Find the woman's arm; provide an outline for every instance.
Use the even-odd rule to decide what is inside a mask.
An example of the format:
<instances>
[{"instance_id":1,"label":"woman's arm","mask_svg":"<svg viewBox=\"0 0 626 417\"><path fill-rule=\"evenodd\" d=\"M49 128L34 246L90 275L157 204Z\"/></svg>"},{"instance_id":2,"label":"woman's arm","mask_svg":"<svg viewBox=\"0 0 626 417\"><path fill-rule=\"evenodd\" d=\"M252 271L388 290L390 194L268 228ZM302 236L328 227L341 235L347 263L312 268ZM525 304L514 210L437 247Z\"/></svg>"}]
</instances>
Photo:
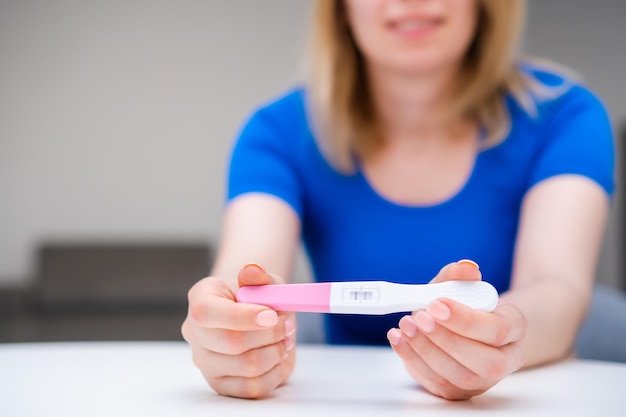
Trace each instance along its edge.
<instances>
[{"instance_id":1,"label":"woman's arm","mask_svg":"<svg viewBox=\"0 0 626 417\"><path fill-rule=\"evenodd\" d=\"M561 175L543 181L530 190L523 203L516 247L511 287L502 299L515 305L522 311L528 323L524 346L525 366L533 366L562 358L570 353L579 328L587 312L598 259L609 211L609 198L599 185L584 177L573 175Z\"/></svg>"},{"instance_id":2,"label":"woman's arm","mask_svg":"<svg viewBox=\"0 0 626 417\"><path fill-rule=\"evenodd\" d=\"M296 255L300 239L300 222L298 216L288 204L276 197L261 193L250 193L241 196L232 201L227 207L224 215L222 237L211 275L215 276L236 278L239 271L243 265L252 262L262 265L266 270L283 278L289 280L293 270Z\"/></svg>"},{"instance_id":3,"label":"woman's arm","mask_svg":"<svg viewBox=\"0 0 626 417\"><path fill-rule=\"evenodd\" d=\"M566 175L545 180L532 189L524 200L516 250L512 287L501 299L495 311L489 314L446 299L434 301L424 310L402 318L399 323L399 329L391 329L388 333L389 342L404 362L409 373L426 389L436 395L449 399L466 399L483 393L509 374L523 366L531 366L559 359L568 354L587 309L597 260L606 221L609 204L607 195L598 185L580 176ZM466 263L459 262L444 267L433 282L456 279L471 280L481 279L480 271Z\"/></svg>"}]
</instances>

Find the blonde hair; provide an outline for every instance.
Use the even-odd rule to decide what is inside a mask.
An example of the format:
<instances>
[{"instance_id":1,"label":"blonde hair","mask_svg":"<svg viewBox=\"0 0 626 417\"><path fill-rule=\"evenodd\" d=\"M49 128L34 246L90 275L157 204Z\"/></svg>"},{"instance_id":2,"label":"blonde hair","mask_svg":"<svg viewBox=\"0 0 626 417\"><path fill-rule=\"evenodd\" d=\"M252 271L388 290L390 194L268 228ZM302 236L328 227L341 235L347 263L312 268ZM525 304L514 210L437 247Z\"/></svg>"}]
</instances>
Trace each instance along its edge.
<instances>
[{"instance_id":1,"label":"blonde hair","mask_svg":"<svg viewBox=\"0 0 626 417\"><path fill-rule=\"evenodd\" d=\"M346 12L343 0L318 0L314 9L307 67L308 99L307 103L314 133L323 154L336 169L345 173L354 171L354 155L367 156L379 149L383 143L369 91L364 66L364 58L358 50L347 22ZM505 138L510 128L510 122L504 98L509 93L530 115L536 111L533 96L548 96L554 93L518 69L516 52L525 21L526 0L479 0L478 20L476 34L464 58L454 99L450 107L450 117L469 117L476 121L486 134L485 146L492 146Z\"/></svg>"}]
</instances>

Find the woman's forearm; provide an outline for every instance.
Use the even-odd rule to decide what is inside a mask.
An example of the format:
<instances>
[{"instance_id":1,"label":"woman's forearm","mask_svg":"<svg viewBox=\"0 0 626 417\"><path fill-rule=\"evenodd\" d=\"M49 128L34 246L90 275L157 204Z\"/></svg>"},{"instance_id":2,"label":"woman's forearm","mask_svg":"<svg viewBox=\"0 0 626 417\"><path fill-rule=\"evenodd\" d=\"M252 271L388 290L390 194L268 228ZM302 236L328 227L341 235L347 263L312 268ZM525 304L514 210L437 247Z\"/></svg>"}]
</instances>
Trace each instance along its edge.
<instances>
[{"instance_id":1,"label":"woman's forearm","mask_svg":"<svg viewBox=\"0 0 626 417\"><path fill-rule=\"evenodd\" d=\"M524 367L530 367L562 359L572 353L572 349L580 326L586 315L588 308L591 292L591 288L583 285L575 285L567 280L551 279L546 279L513 289L502 295L502 301L514 304L522 311L527 320L527 331L524 349L525 359Z\"/></svg>"}]
</instances>

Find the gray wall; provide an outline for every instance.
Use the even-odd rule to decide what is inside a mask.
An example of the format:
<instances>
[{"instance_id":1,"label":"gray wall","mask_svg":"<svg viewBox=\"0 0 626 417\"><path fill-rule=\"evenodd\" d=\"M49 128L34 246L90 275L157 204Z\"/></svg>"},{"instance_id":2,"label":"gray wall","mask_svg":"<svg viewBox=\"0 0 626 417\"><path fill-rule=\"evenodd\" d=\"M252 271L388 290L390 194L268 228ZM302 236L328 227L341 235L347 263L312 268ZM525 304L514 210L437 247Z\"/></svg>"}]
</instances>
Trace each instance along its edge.
<instances>
[{"instance_id":1,"label":"gray wall","mask_svg":"<svg viewBox=\"0 0 626 417\"><path fill-rule=\"evenodd\" d=\"M529 53L550 58L575 69L582 75L587 83L599 96L607 106L616 134L617 153L623 153L622 137L617 136L626 130L626 3L622 0L529 0L529 25L526 38L526 48ZM622 181L625 161L620 160L618 166L618 184L613 209L598 272L599 281L620 286L625 286L623 266L624 201L625 197Z\"/></svg>"},{"instance_id":2,"label":"gray wall","mask_svg":"<svg viewBox=\"0 0 626 417\"><path fill-rule=\"evenodd\" d=\"M256 105L290 86L297 78L310 1L276 0L110 0L0 0L0 285L17 285L27 282L34 273L32 262L37 244L43 239L198 239L215 241L219 233L224 169L229 146L246 114ZM528 52L551 57L579 70L605 101L616 125L626 119L625 85L626 1L531 0L530 25L525 45ZM600 280L612 283L620 278L617 215L613 216L600 270Z\"/></svg>"},{"instance_id":3,"label":"gray wall","mask_svg":"<svg viewBox=\"0 0 626 417\"><path fill-rule=\"evenodd\" d=\"M257 105L296 81L310 2L286 0L111 0L0 0L0 284L20 284L33 275L32 259L40 239L191 239L216 240L218 236L225 162L230 143L245 116Z\"/></svg>"}]
</instances>

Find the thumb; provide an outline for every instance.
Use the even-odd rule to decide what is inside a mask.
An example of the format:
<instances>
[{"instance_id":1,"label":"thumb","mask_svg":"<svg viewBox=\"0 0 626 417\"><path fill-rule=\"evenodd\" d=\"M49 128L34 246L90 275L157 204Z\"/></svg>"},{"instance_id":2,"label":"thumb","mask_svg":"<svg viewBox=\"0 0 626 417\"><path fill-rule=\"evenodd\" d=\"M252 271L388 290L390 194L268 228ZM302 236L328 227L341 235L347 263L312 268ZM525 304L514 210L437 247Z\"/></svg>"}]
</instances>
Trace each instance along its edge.
<instances>
[{"instance_id":1,"label":"thumb","mask_svg":"<svg viewBox=\"0 0 626 417\"><path fill-rule=\"evenodd\" d=\"M273 274L266 272L262 266L254 263L246 264L239 272L238 277L238 283L239 287L255 285L262 285L283 283L283 280L279 277Z\"/></svg>"},{"instance_id":2,"label":"thumb","mask_svg":"<svg viewBox=\"0 0 626 417\"><path fill-rule=\"evenodd\" d=\"M430 283L437 283L449 281L478 281L482 280L482 275L477 263L468 259L463 259L445 266L440 270L436 277L431 280Z\"/></svg>"}]
</instances>

